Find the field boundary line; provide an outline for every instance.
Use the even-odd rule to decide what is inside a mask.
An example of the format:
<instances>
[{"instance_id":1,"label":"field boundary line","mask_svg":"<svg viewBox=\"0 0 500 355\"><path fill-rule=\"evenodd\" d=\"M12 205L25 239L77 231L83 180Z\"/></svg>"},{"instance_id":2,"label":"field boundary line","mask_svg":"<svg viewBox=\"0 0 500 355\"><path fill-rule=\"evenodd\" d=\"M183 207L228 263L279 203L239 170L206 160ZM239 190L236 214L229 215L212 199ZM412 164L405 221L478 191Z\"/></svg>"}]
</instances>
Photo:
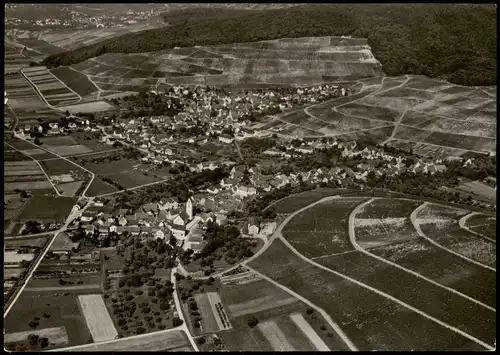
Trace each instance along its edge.
<instances>
[{"instance_id":1,"label":"field boundary line","mask_svg":"<svg viewBox=\"0 0 500 355\"><path fill-rule=\"evenodd\" d=\"M369 200L364 202L359 205L353 210L349 216L348 227L349 225L349 239L354 248L364 254L375 259L383 262L396 268L404 271L412 275L430 283L438 287L455 294L481 306L487 309L496 313L496 309L477 300L454 289L441 284L418 273L410 269L408 269L402 266L370 252L366 250L362 247L356 242L355 233L355 220L356 216L364 206L378 199L379 198L373 198Z\"/></svg>"},{"instance_id":2,"label":"field boundary line","mask_svg":"<svg viewBox=\"0 0 500 355\"><path fill-rule=\"evenodd\" d=\"M472 212L467 215L463 217L459 220L459 227L469 232L478 236L479 237L496 244L496 240L490 238L480 233L476 232L472 230L468 227L466 225L466 221L471 217L474 215L481 214L477 212ZM482 225L477 225L480 226Z\"/></svg>"},{"instance_id":3,"label":"field boundary line","mask_svg":"<svg viewBox=\"0 0 500 355\"><path fill-rule=\"evenodd\" d=\"M450 330L484 347L489 350L495 350L492 346L459 329L448 324L398 299L364 283L348 276L328 268L313 261L305 257L297 251L294 247L289 244L283 236L280 236L281 241L295 254L299 257L312 265L343 278L357 285L375 293L396 303Z\"/></svg>"},{"instance_id":4,"label":"field boundary line","mask_svg":"<svg viewBox=\"0 0 500 355\"><path fill-rule=\"evenodd\" d=\"M264 279L285 291L286 292L315 309L324 317L327 322L334 330L349 348L352 351L358 351L357 347L354 344L343 331L338 325L330 316L327 312L310 301L306 298L296 293L285 286L282 285L269 277L265 275L245 264L245 268L246 267L263 278Z\"/></svg>"},{"instance_id":5,"label":"field boundary line","mask_svg":"<svg viewBox=\"0 0 500 355\"><path fill-rule=\"evenodd\" d=\"M410 217L413 225L419 235L424 238L431 243L441 249L460 258L470 262L476 265L489 270L496 273L496 269L471 259L460 254L448 248L443 246L429 237L424 234L416 220L417 213L422 209L430 203L425 202L413 211Z\"/></svg>"},{"instance_id":6,"label":"field boundary line","mask_svg":"<svg viewBox=\"0 0 500 355\"><path fill-rule=\"evenodd\" d=\"M57 195L57 196L61 196L57 188L52 182L50 178L41 165L36 159L26 154L14 147L10 144L4 141L5 145L6 144L15 150L35 161L51 185L54 189Z\"/></svg>"},{"instance_id":7,"label":"field boundary line","mask_svg":"<svg viewBox=\"0 0 500 355\"><path fill-rule=\"evenodd\" d=\"M400 116L398 121L397 121L395 125L392 133L390 137L383 142L379 144L384 145L391 140L392 140L397 130L397 129L400 125L404 116L408 110L408 107L407 107Z\"/></svg>"},{"instance_id":8,"label":"field boundary line","mask_svg":"<svg viewBox=\"0 0 500 355\"><path fill-rule=\"evenodd\" d=\"M311 260L319 259L327 257L342 255L355 252L358 251L354 249L352 250L351 250L339 253L335 253L327 255L318 256L316 257L312 257Z\"/></svg>"}]
</instances>

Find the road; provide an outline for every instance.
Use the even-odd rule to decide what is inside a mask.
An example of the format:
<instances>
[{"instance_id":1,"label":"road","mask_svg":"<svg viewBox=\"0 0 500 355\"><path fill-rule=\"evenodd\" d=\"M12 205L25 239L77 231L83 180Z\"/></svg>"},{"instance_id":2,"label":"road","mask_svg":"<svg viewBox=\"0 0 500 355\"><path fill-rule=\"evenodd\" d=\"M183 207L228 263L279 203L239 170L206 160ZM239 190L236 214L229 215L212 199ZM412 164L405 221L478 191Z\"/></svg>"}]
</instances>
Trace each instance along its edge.
<instances>
[{"instance_id":1,"label":"road","mask_svg":"<svg viewBox=\"0 0 500 355\"><path fill-rule=\"evenodd\" d=\"M474 215L480 214L476 212L471 212L471 213L463 217L459 220L459 226L463 229L469 232L478 236L479 237L484 239L488 241L496 244L496 240L495 240L484 235L480 233L476 232L472 230L466 226L466 221L471 217Z\"/></svg>"},{"instance_id":2,"label":"road","mask_svg":"<svg viewBox=\"0 0 500 355\"><path fill-rule=\"evenodd\" d=\"M83 191L81 197L86 197L85 195L92 183L95 178L95 174L89 170L81 166L69 159L58 154L54 153L54 152L44 148L43 146L39 146L25 139L20 137L15 133L14 132L14 136L19 139L34 146L35 147L50 153L56 156L61 159L65 160L85 171L90 174L91 178L88 184L84 190Z\"/></svg>"},{"instance_id":3,"label":"road","mask_svg":"<svg viewBox=\"0 0 500 355\"><path fill-rule=\"evenodd\" d=\"M443 246L432 239L425 235L421 229L419 224L417 221L417 216L420 211L428 205L428 202L425 202L413 211L410 217L413 225L419 235L420 236L428 241L437 247L446 251L449 253L454 255L460 258L468 261L476 265L494 272L496 273L496 269L469 258L458 253L448 248Z\"/></svg>"},{"instance_id":4,"label":"road","mask_svg":"<svg viewBox=\"0 0 500 355\"><path fill-rule=\"evenodd\" d=\"M448 291L466 299L483 307L491 311L496 312L496 309L481 302L456 290L446 286L438 283L433 280L419 274L418 273L383 258L375 254L373 254L363 248L356 242L355 233L355 216L361 211L363 207L369 204L379 198L373 198L360 204L353 210L349 216L348 225L348 230L350 242L355 249L360 252L370 257L378 260L382 262L390 265L396 268L406 272L414 276L424 280L440 288L442 288Z\"/></svg>"},{"instance_id":5,"label":"road","mask_svg":"<svg viewBox=\"0 0 500 355\"><path fill-rule=\"evenodd\" d=\"M92 199L89 199L86 205L80 210L71 212L63 226L57 231L55 231L54 235L51 240L47 243L45 247L38 255L35 261L31 263L29 268L26 272L23 277L24 280L19 280L21 287L17 291L14 297L11 298L4 307L4 320L15 303L20 296L22 292L26 287L32 277L34 272L41 262L45 256L58 235L62 232L66 230L68 226L73 220L81 215L92 203Z\"/></svg>"},{"instance_id":6,"label":"road","mask_svg":"<svg viewBox=\"0 0 500 355\"><path fill-rule=\"evenodd\" d=\"M184 330L186 333L189 340L195 351L199 351L199 350L187 326L187 323L183 314L181 304L178 295L176 286L176 282L175 273L177 272L177 268L175 266L171 271L171 281L173 285L174 291L173 293L175 306L177 310L178 316L183 322L183 324L179 327L177 328Z\"/></svg>"},{"instance_id":7,"label":"road","mask_svg":"<svg viewBox=\"0 0 500 355\"><path fill-rule=\"evenodd\" d=\"M61 196L56 186L55 186L50 178L41 165L38 161L29 155L24 153L21 151L17 149L10 144L4 141L4 144L6 144L11 147L11 148L28 157L32 160L36 162L39 167L44 174L46 178L49 182L55 191L58 196Z\"/></svg>"}]
</instances>

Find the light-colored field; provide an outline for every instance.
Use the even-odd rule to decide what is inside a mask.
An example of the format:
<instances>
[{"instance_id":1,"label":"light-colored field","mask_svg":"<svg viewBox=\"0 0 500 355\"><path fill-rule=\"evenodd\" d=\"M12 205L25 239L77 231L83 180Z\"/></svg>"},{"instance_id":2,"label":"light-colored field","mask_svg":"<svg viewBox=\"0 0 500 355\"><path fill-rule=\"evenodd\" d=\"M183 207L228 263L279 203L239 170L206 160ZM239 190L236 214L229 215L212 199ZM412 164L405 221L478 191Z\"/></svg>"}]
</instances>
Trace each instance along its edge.
<instances>
[{"instance_id":1,"label":"light-colored field","mask_svg":"<svg viewBox=\"0 0 500 355\"><path fill-rule=\"evenodd\" d=\"M115 339L118 334L101 295L96 294L94 295L79 295L78 298L79 304L88 326L94 342L97 342Z\"/></svg>"},{"instance_id":2,"label":"light-colored field","mask_svg":"<svg viewBox=\"0 0 500 355\"><path fill-rule=\"evenodd\" d=\"M325 343L318 335L316 332L302 315L303 314L297 313L289 315L292 320L301 330L308 338L311 343L315 346L316 350L321 351L330 351L329 347Z\"/></svg>"},{"instance_id":3,"label":"light-colored field","mask_svg":"<svg viewBox=\"0 0 500 355\"><path fill-rule=\"evenodd\" d=\"M93 151L89 148L83 145L72 145L70 146L52 146L48 149L59 155L65 156L70 155L82 154L91 152Z\"/></svg>"},{"instance_id":4,"label":"light-colored field","mask_svg":"<svg viewBox=\"0 0 500 355\"><path fill-rule=\"evenodd\" d=\"M220 278L220 282L224 285L241 285L254 282L254 281L258 281L262 279L262 277L252 271L245 271L247 272L240 273L233 275L224 276Z\"/></svg>"},{"instance_id":5,"label":"light-colored field","mask_svg":"<svg viewBox=\"0 0 500 355\"><path fill-rule=\"evenodd\" d=\"M17 251L4 251L4 262L9 263L19 263L24 260L29 261L30 261L34 258L35 254L30 253L22 254L18 254Z\"/></svg>"},{"instance_id":6,"label":"light-colored field","mask_svg":"<svg viewBox=\"0 0 500 355\"><path fill-rule=\"evenodd\" d=\"M21 276L22 274L26 269L25 268L11 267L5 267L4 265L4 279L15 278L17 278Z\"/></svg>"},{"instance_id":7,"label":"light-colored field","mask_svg":"<svg viewBox=\"0 0 500 355\"><path fill-rule=\"evenodd\" d=\"M4 166L7 167L33 167L38 166L36 162L32 160L27 160L25 161L18 161L4 162Z\"/></svg>"},{"instance_id":8,"label":"light-colored field","mask_svg":"<svg viewBox=\"0 0 500 355\"><path fill-rule=\"evenodd\" d=\"M36 334L40 337L44 337L48 338L49 342L57 345L62 344L68 344L68 337L65 326L61 327L57 327L41 329L30 331L18 332L4 335L4 342L6 343L21 342L27 340L28 335L32 334Z\"/></svg>"},{"instance_id":9,"label":"light-colored field","mask_svg":"<svg viewBox=\"0 0 500 355\"><path fill-rule=\"evenodd\" d=\"M194 297L198 306L199 306L202 317L202 328L204 333L211 333L219 331L221 329L219 326L219 322L217 322L216 317L213 312L215 312L210 302L206 293L196 294Z\"/></svg>"},{"instance_id":10,"label":"light-colored field","mask_svg":"<svg viewBox=\"0 0 500 355\"><path fill-rule=\"evenodd\" d=\"M408 218L392 218L378 219L374 218L360 219L356 218L358 219L355 219L355 225L356 227L367 226L373 226L381 224L387 224L399 226L403 225L407 219Z\"/></svg>"},{"instance_id":11,"label":"light-colored field","mask_svg":"<svg viewBox=\"0 0 500 355\"><path fill-rule=\"evenodd\" d=\"M274 351L295 351L295 348L290 344L285 335L274 321L268 321L260 323L257 325L259 329L271 345Z\"/></svg>"},{"instance_id":12,"label":"light-colored field","mask_svg":"<svg viewBox=\"0 0 500 355\"><path fill-rule=\"evenodd\" d=\"M233 317L236 317L252 313L254 313L290 304L297 302L297 299L293 297L286 298L284 299L278 296L270 295L256 299L228 306L229 311Z\"/></svg>"},{"instance_id":13,"label":"light-colored field","mask_svg":"<svg viewBox=\"0 0 500 355\"><path fill-rule=\"evenodd\" d=\"M113 110L115 109L115 107L108 103L103 101L97 101L97 102L81 104L68 106L64 106L60 107L61 110L66 111L66 110L70 112L71 113L76 113L80 112L84 113L95 112L100 112L104 111Z\"/></svg>"},{"instance_id":14,"label":"light-colored field","mask_svg":"<svg viewBox=\"0 0 500 355\"><path fill-rule=\"evenodd\" d=\"M100 285L98 284L90 284L88 285L72 285L68 286L66 285L58 287L27 287L26 286L25 291L39 292L60 291L64 290L65 291L91 290L99 291L100 289Z\"/></svg>"},{"instance_id":15,"label":"light-colored field","mask_svg":"<svg viewBox=\"0 0 500 355\"><path fill-rule=\"evenodd\" d=\"M4 172L4 176L16 176L27 175L29 176L43 174L39 167L37 166L36 168L30 169L15 170L11 168L7 168L10 170L5 170Z\"/></svg>"},{"instance_id":16,"label":"light-colored field","mask_svg":"<svg viewBox=\"0 0 500 355\"><path fill-rule=\"evenodd\" d=\"M131 352L162 351L191 351L193 350L184 331L174 330L176 331L161 332L157 332L138 337L124 338L115 340L111 342L98 344L91 344L79 347L75 349L70 348L68 349L54 350L57 351L65 351L80 352L78 351L93 352L97 351L106 352L112 352L127 351Z\"/></svg>"},{"instance_id":17,"label":"light-colored field","mask_svg":"<svg viewBox=\"0 0 500 355\"><path fill-rule=\"evenodd\" d=\"M222 305L221 298L217 292L210 292L206 294L212 309L212 312L218 325L219 329L224 330L232 328L230 322L229 324L229 319ZM225 319L223 320L221 317L221 313ZM217 309L219 306L219 310Z\"/></svg>"},{"instance_id":18,"label":"light-colored field","mask_svg":"<svg viewBox=\"0 0 500 355\"><path fill-rule=\"evenodd\" d=\"M37 155L45 153L45 151L39 148L34 148L32 149L22 150L21 152L25 154L30 156Z\"/></svg>"}]
</instances>

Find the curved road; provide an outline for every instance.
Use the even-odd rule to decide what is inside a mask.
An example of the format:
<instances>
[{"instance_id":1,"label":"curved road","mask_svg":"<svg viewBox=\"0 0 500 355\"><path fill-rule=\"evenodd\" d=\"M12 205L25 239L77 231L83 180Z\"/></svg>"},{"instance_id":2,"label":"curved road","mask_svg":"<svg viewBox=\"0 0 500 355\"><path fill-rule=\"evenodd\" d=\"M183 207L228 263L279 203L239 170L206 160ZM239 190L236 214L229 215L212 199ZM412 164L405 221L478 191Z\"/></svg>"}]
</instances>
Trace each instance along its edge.
<instances>
[{"instance_id":1,"label":"curved road","mask_svg":"<svg viewBox=\"0 0 500 355\"><path fill-rule=\"evenodd\" d=\"M476 232L472 230L468 227L466 225L466 221L471 217L474 215L481 214L477 212L471 212L471 213L463 217L459 220L459 226L463 229L475 235L488 241L496 244L496 240L495 240L484 235L480 233Z\"/></svg>"}]
</instances>

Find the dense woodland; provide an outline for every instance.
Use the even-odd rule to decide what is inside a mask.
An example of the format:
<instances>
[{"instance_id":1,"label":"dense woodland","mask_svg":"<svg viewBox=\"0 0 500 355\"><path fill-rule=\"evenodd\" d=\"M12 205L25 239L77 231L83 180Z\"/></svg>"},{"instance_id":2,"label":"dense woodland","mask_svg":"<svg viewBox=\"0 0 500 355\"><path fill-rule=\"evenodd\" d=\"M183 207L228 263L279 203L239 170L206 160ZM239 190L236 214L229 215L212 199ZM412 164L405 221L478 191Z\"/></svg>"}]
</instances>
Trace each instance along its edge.
<instances>
[{"instance_id":1,"label":"dense woodland","mask_svg":"<svg viewBox=\"0 0 500 355\"><path fill-rule=\"evenodd\" d=\"M131 53L164 50L179 47L265 40L288 37L343 35L367 38L374 54L382 64L386 75L420 74L443 79L462 85L496 85L496 12L493 5L453 5L447 4L393 5L310 5L276 10L276 9L257 11L223 10L223 16L219 16L220 11L205 10L202 17L193 15L193 9L165 18L172 26L120 36L64 53L49 56L43 62L50 67L74 64L107 53Z\"/></svg>"}]
</instances>

